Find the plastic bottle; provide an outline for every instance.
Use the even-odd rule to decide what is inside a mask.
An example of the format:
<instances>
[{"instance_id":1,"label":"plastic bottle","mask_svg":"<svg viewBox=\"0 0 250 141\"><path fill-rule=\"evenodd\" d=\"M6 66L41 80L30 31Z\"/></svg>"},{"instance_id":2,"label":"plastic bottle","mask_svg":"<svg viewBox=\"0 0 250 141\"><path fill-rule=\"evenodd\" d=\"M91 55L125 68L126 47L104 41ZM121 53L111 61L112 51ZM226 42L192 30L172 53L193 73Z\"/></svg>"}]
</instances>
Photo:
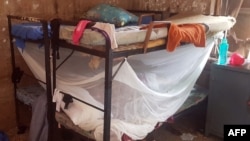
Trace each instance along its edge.
<instances>
[{"instance_id":1,"label":"plastic bottle","mask_svg":"<svg viewBox=\"0 0 250 141\"><path fill-rule=\"evenodd\" d=\"M228 38L224 37L221 42L219 46L219 53L218 64L221 65L226 65L227 63L227 56L229 45L227 41L227 39Z\"/></svg>"}]
</instances>

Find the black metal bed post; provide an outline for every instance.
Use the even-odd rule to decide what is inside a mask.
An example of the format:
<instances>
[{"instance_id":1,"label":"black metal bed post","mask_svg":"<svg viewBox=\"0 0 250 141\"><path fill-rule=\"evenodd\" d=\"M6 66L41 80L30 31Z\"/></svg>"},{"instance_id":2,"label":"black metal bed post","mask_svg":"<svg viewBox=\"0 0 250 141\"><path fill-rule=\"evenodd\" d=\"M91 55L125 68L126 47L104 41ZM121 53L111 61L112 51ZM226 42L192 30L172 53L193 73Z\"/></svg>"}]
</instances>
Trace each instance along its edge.
<instances>
[{"instance_id":1,"label":"black metal bed post","mask_svg":"<svg viewBox=\"0 0 250 141\"><path fill-rule=\"evenodd\" d=\"M111 111L112 93L112 77L113 59L113 55L111 46L111 42L109 37L106 32L103 31L103 34L106 40L106 44L105 65L105 85L104 92L105 96L104 103L104 122L103 137L103 141L110 141L110 134L111 116Z\"/></svg>"},{"instance_id":2,"label":"black metal bed post","mask_svg":"<svg viewBox=\"0 0 250 141\"><path fill-rule=\"evenodd\" d=\"M10 15L7 15L8 22L9 36L9 40L11 55L12 71L12 83L14 84L14 88L15 104L15 109L16 119L16 123L18 127L18 131L20 127L18 126L20 126L18 110L19 109L17 105L18 105L16 98L17 98L16 94L17 84L16 84L14 76L16 63L15 60L14 46L13 43L13 37L11 33L12 28L11 24L12 26L12 20Z\"/></svg>"},{"instance_id":3,"label":"black metal bed post","mask_svg":"<svg viewBox=\"0 0 250 141\"><path fill-rule=\"evenodd\" d=\"M49 126L48 132L48 136L47 141L52 141L53 134L54 120L54 114L55 112L53 107L54 107L52 102L52 98L51 79L51 68L50 63L51 65L50 52L50 39L49 34L50 34L48 30L48 26L49 26L47 21L41 20L43 31L44 40L45 58L45 67L46 81L46 85L47 103L47 118Z\"/></svg>"},{"instance_id":4,"label":"black metal bed post","mask_svg":"<svg viewBox=\"0 0 250 141\"><path fill-rule=\"evenodd\" d=\"M52 83L53 88L52 90L54 91L56 87L56 59L59 58L58 47L59 49L58 41L59 43L59 31L60 23L59 19L54 19L52 20L51 21L51 30L53 31L52 34L51 42L52 54L52 79L53 85Z\"/></svg>"},{"instance_id":5,"label":"black metal bed post","mask_svg":"<svg viewBox=\"0 0 250 141\"><path fill-rule=\"evenodd\" d=\"M53 92L55 90L56 86L56 59L59 58L58 47L59 49L58 41L59 43L59 31L60 23L59 19L54 19L52 20L51 21L51 30L53 31L52 34L51 42L52 54L52 79L53 85L52 83L53 88Z\"/></svg>"},{"instance_id":6,"label":"black metal bed post","mask_svg":"<svg viewBox=\"0 0 250 141\"><path fill-rule=\"evenodd\" d=\"M96 30L102 34L105 38L106 42L106 50L105 52L91 49L78 47L74 45L68 47L74 50L80 51L94 55L105 58L105 77L104 96L105 94L104 103L104 118L103 137L103 141L110 141L110 134L111 114L111 109L112 89L112 78L113 58L113 53L111 47L111 43L110 39L108 35L105 31L95 28L91 27L91 25L87 27L90 28L90 26L92 30ZM56 85L56 60L58 56L58 50L59 46L64 46L71 45L66 43L60 44L60 42L62 42L59 38L59 32L60 24L64 23L65 24L75 25L77 23L73 22L66 22L59 19L53 19L51 22L51 28L53 32L52 35L52 46L53 52L52 50L53 62L52 67L53 75L53 89L55 89Z\"/></svg>"},{"instance_id":7,"label":"black metal bed post","mask_svg":"<svg viewBox=\"0 0 250 141\"><path fill-rule=\"evenodd\" d=\"M50 21L51 29L53 31L51 35L51 41L52 57L52 69L51 67L52 75L52 93L53 93L56 87L56 61L59 56L58 52L59 44L58 46L59 36L59 28L60 26L59 19L54 19ZM55 113L56 112L55 107L55 105L50 105L53 106L53 113ZM53 120L54 120L53 124L54 126L56 122L55 118L55 116L54 114ZM52 141L52 140L50 136L49 140L50 138L51 140L48 141Z\"/></svg>"}]
</instances>

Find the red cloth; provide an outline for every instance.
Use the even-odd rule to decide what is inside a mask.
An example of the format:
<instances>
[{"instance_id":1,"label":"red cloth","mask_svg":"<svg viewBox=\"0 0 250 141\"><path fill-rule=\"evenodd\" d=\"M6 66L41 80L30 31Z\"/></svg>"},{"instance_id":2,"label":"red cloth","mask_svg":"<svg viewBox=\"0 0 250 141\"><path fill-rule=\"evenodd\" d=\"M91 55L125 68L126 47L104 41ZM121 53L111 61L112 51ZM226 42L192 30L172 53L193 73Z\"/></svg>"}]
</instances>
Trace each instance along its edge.
<instances>
[{"instance_id":1,"label":"red cloth","mask_svg":"<svg viewBox=\"0 0 250 141\"><path fill-rule=\"evenodd\" d=\"M79 22L76 27L74 31L72 36L72 40L74 44L79 45L80 38L81 38L85 29L87 25L90 21L86 20L83 20L79 21Z\"/></svg>"},{"instance_id":2,"label":"red cloth","mask_svg":"<svg viewBox=\"0 0 250 141\"><path fill-rule=\"evenodd\" d=\"M122 136L122 141L133 141L128 135L124 134Z\"/></svg>"},{"instance_id":3,"label":"red cloth","mask_svg":"<svg viewBox=\"0 0 250 141\"><path fill-rule=\"evenodd\" d=\"M168 40L167 45L166 47L167 51L171 52L175 50L175 48L179 46L181 42L193 43L196 47L205 47L206 35L205 30L205 26L201 24L184 24L178 25L171 23L168 33Z\"/></svg>"}]
</instances>

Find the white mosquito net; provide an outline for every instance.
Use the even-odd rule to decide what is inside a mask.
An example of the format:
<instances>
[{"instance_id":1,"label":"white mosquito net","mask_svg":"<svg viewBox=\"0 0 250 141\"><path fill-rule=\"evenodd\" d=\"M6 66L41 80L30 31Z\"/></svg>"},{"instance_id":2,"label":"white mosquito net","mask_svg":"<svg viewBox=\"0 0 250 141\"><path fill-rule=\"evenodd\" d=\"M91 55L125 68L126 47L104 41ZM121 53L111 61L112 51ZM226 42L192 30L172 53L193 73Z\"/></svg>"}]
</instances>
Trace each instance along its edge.
<instances>
[{"instance_id":1,"label":"white mosquito net","mask_svg":"<svg viewBox=\"0 0 250 141\"><path fill-rule=\"evenodd\" d=\"M207 39L205 48L198 48L190 44L180 46L173 52L168 52L164 50L138 55L129 56L121 66L114 78L112 86L112 108L111 131L111 140L121 140L121 137L124 133L133 139L142 139L155 128L156 123L165 121L177 111L187 98L190 92L201 72L209 56L214 43L214 38ZM64 105L60 91L68 93L98 107L103 109L104 93L104 61L102 60L99 68L95 70L90 69L88 66L91 56L78 52L74 52L72 56L57 70L57 89L54 94L54 99L57 103L57 109L62 108L64 112L68 115L75 124L87 131L93 131L96 140L102 140L103 136L103 112L86 105L76 100L69 105L67 109L64 109ZM44 62L44 52L43 48L37 48L36 44L26 43L26 48L21 54L36 77L45 81ZM61 58L58 62L58 64L72 51L68 49L60 49L60 54ZM117 59L114 63L113 72L117 70L122 61Z\"/></svg>"}]
</instances>

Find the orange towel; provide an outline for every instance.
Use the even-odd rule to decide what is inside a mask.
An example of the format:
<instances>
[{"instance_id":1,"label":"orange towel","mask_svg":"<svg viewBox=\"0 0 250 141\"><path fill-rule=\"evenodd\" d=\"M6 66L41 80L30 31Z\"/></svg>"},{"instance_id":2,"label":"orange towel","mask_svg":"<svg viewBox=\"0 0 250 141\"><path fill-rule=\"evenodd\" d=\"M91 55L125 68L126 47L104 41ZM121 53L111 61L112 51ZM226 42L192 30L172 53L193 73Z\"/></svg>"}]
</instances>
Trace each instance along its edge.
<instances>
[{"instance_id":1,"label":"orange towel","mask_svg":"<svg viewBox=\"0 0 250 141\"><path fill-rule=\"evenodd\" d=\"M167 45L166 47L167 51L171 52L175 50L176 46L177 48L181 42L193 43L196 47L205 47L206 35L205 31L206 29L204 25L202 24L184 24L178 25L171 23L168 33L168 40Z\"/></svg>"}]
</instances>

